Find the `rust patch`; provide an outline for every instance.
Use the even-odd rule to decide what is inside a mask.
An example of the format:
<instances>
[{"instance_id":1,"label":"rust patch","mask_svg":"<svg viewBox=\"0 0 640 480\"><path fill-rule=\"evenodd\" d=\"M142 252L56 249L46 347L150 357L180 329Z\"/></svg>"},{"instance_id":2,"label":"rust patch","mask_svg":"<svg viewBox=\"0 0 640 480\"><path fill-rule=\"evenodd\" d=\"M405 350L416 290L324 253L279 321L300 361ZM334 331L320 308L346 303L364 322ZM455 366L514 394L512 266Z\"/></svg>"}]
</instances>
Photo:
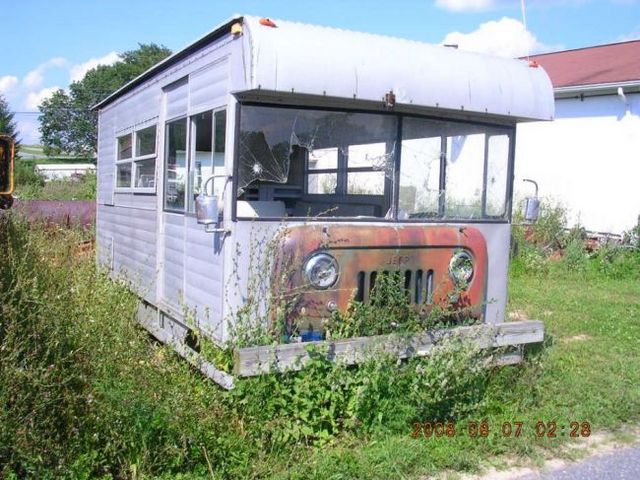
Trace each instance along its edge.
<instances>
[{"instance_id":1,"label":"rust patch","mask_svg":"<svg viewBox=\"0 0 640 480\"><path fill-rule=\"evenodd\" d=\"M297 320L303 329L310 326L315 330L322 330L322 319L331 316L330 304L341 310L346 309L349 302L361 290L371 288L365 279L376 271L401 272L405 274L407 288L412 301L422 311L428 311L435 305L446 307L475 307L476 315L480 317L485 299L488 267L486 243L480 231L472 227L433 226L343 225L314 225L290 226L280 238L273 283L276 295L292 294L296 300L289 313L289 321ZM327 252L337 260L340 270L338 279L331 289L318 290L309 285L303 270L305 261L313 252ZM456 289L448 271L450 259L461 248L472 256L474 263L474 275L467 288L452 300L451 295ZM427 274L431 275L431 294L419 296L415 294L420 286L426 293Z\"/></svg>"}]
</instances>

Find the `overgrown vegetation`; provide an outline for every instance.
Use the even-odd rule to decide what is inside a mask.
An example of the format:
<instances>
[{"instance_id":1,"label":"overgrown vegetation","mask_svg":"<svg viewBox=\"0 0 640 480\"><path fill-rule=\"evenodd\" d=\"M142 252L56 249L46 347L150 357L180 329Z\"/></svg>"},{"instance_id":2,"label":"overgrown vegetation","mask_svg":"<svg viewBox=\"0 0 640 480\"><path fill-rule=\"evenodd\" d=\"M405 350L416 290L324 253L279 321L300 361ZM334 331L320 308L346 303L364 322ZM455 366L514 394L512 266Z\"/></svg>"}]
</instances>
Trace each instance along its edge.
<instances>
[{"instance_id":1,"label":"overgrown vegetation","mask_svg":"<svg viewBox=\"0 0 640 480\"><path fill-rule=\"evenodd\" d=\"M622 235L622 242L607 240L596 243L587 241L587 234L583 227L577 226L567 230L566 210L562 206L546 203L542 205L540 220L533 225L514 227L513 231L511 271L515 275L522 274L544 276L554 276L570 273L593 279L603 276L615 279L640 279L640 245L639 241L640 225ZM514 222L519 223L523 220L517 217Z\"/></svg>"},{"instance_id":2,"label":"overgrown vegetation","mask_svg":"<svg viewBox=\"0 0 640 480\"><path fill-rule=\"evenodd\" d=\"M368 478L417 477L445 469L472 470L498 454L538 458L551 451L558 455L560 443L580 441L558 433L557 438L536 438L534 427L540 421L568 425L570 421L590 422L593 433L640 420L640 359L634 354L640 330L640 284L637 280L637 253L627 248L584 252L585 270L575 269L563 255L553 262L553 253L531 241L521 244L513 265L510 310L546 321L546 344L529 350L524 365L494 369L480 366L485 353L453 339L438 346L431 357L401 362L383 355L356 368L330 363L318 350L304 371L241 380L234 392L224 392L163 346L156 343L133 321L136 300L124 285L113 282L97 268L82 231L30 228L11 214L0 218L0 478L32 478ZM414 422L454 422L456 435L413 439ZM530 270L525 261L528 249L539 251L544 270ZM504 422L523 422L522 435L506 437L500 432ZM486 437L469 435L473 422L485 422L490 434Z\"/></svg>"},{"instance_id":3,"label":"overgrown vegetation","mask_svg":"<svg viewBox=\"0 0 640 480\"><path fill-rule=\"evenodd\" d=\"M56 179L45 182L44 178L35 171L34 167L35 162L20 159L15 162L14 174L15 188L14 196L21 200L94 200L96 196L97 177L95 173L91 172L70 178L66 178Z\"/></svg>"}]
</instances>

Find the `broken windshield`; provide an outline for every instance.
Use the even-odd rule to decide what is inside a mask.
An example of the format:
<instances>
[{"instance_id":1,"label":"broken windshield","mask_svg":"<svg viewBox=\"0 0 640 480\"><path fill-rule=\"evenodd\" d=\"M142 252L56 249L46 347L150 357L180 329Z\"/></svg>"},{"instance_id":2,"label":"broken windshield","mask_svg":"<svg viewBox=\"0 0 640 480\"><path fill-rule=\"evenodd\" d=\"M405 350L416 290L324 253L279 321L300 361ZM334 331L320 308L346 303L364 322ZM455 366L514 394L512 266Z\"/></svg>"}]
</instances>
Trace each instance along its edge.
<instances>
[{"instance_id":1,"label":"broken windshield","mask_svg":"<svg viewBox=\"0 0 640 480\"><path fill-rule=\"evenodd\" d=\"M405 220L502 218L507 214L508 170L512 129L469 123L409 117L404 117L400 137L398 130L399 115L250 105L242 105L238 143L237 188L237 216L242 218L331 217L367 217ZM396 179L396 164L401 167Z\"/></svg>"},{"instance_id":2,"label":"broken windshield","mask_svg":"<svg viewBox=\"0 0 640 480\"><path fill-rule=\"evenodd\" d=\"M242 200L268 202L273 204L257 206L281 212L286 216L361 216L384 217L390 208L395 142L397 131L397 118L391 115L252 106L243 106L241 115L237 193Z\"/></svg>"}]
</instances>

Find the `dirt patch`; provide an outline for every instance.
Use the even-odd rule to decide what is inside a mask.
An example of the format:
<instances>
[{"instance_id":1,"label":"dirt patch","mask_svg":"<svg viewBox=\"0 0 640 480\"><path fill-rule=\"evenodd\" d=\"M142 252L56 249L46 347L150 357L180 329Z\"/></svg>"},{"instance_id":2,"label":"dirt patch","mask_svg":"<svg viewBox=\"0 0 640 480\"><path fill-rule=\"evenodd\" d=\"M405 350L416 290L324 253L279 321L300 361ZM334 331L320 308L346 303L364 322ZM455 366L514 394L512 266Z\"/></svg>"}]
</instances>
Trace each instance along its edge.
<instances>
[{"instance_id":1,"label":"dirt patch","mask_svg":"<svg viewBox=\"0 0 640 480\"><path fill-rule=\"evenodd\" d=\"M557 453L570 458L580 456L578 462L590 457L607 454L640 441L640 425L632 425L615 432L596 433L586 438L578 438L575 442L562 446ZM550 451L545 457L545 462L542 468L533 465L531 461L511 457L499 458L507 469L499 469L492 467L484 470L482 474L460 474L449 471L435 477L429 477L441 480L448 479L471 480L515 480L544 471L553 471L571 465L574 461L568 459L552 457Z\"/></svg>"},{"instance_id":2,"label":"dirt patch","mask_svg":"<svg viewBox=\"0 0 640 480\"><path fill-rule=\"evenodd\" d=\"M513 310L515 311L508 312L508 318L511 320L519 321L524 320L529 320L528 316L525 311L519 310Z\"/></svg>"},{"instance_id":3,"label":"dirt patch","mask_svg":"<svg viewBox=\"0 0 640 480\"><path fill-rule=\"evenodd\" d=\"M575 335L570 337L564 338L563 337L560 341L563 343L569 343L583 341L591 340L592 338L591 336L584 334L578 334L580 335Z\"/></svg>"}]
</instances>

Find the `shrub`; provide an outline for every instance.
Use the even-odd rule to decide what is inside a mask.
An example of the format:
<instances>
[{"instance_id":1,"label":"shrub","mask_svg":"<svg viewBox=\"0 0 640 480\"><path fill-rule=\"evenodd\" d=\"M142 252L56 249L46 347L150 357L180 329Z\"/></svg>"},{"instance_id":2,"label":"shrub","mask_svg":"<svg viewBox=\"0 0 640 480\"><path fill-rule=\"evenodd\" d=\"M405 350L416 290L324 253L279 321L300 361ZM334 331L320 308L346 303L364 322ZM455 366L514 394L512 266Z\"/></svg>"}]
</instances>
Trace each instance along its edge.
<instances>
[{"instance_id":1,"label":"shrub","mask_svg":"<svg viewBox=\"0 0 640 480\"><path fill-rule=\"evenodd\" d=\"M586 253L584 240L578 237L573 237L568 242L564 250L564 254L563 259L564 265L568 271L579 272L584 272L587 267L588 258Z\"/></svg>"},{"instance_id":2,"label":"shrub","mask_svg":"<svg viewBox=\"0 0 640 480\"><path fill-rule=\"evenodd\" d=\"M35 170L35 162L17 158L14 164L14 180L15 184L18 189L27 187L40 188L44 186L44 179Z\"/></svg>"},{"instance_id":3,"label":"shrub","mask_svg":"<svg viewBox=\"0 0 640 480\"><path fill-rule=\"evenodd\" d=\"M30 183L16 188L16 197L26 200L36 199L45 200L94 200L96 197L96 192L97 182L95 173L90 172L77 178L54 179L46 182L38 183Z\"/></svg>"},{"instance_id":4,"label":"shrub","mask_svg":"<svg viewBox=\"0 0 640 480\"><path fill-rule=\"evenodd\" d=\"M405 431L412 421L427 418L442 420L458 419L478 409L482 404L491 371L483 365L487 355L473 344L454 337L441 340L427 357L399 361L395 356L373 352L368 360L354 367L328 360L324 352L309 346L310 360L301 371L267 375L239 382L232 394L239 415L244 416L253 425L261 425L254 433L274 449L289 443L302 442L306 444L325 443L342 431L360 434L373 432L383 427L387 431Z\"/></svg>"},{"instance_id":5,"label":"shrub","mask_svg":"<svg viewBox=\"0 0 640 480\"><path fill-rule=\"evenodd\" d=\"M640 249L624 245L617 245L609 243L602 243L594 252L591 259L594 269L598 274L615 279L640 279Z\"/></svg>"}]
</instances>

